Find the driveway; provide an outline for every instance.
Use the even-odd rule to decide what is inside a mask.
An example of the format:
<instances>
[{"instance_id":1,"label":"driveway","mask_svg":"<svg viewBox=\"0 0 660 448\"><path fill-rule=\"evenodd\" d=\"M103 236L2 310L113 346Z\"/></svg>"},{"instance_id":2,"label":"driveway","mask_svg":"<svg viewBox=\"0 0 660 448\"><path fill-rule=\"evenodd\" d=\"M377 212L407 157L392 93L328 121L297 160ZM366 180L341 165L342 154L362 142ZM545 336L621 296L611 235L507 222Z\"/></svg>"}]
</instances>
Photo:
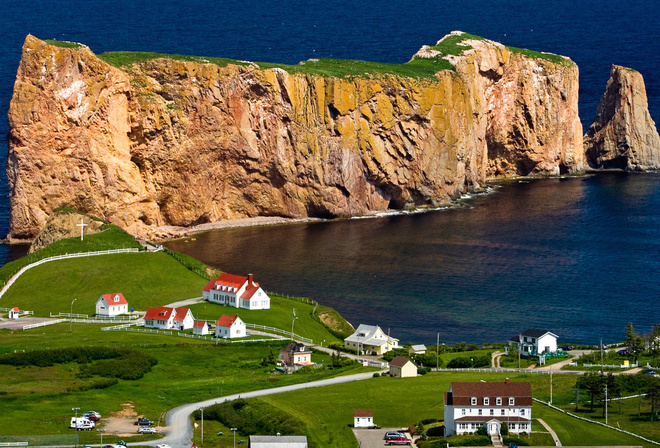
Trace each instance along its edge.
<instances>
[{"instance_id":1,"label":"driveway","mask_svg":"<svg viewBox=\"0 0 660 448\"><path fill-rule=\"evenodd\" d=\"M403 428L384 428L378 429L356 428L351 428L358 442L359 448L382 448L387 446L384 437L386 432L392 432L396 431L401 432ZM410 434L405 431L406 437L410 438Z\"/></svg>"}]
</instances>

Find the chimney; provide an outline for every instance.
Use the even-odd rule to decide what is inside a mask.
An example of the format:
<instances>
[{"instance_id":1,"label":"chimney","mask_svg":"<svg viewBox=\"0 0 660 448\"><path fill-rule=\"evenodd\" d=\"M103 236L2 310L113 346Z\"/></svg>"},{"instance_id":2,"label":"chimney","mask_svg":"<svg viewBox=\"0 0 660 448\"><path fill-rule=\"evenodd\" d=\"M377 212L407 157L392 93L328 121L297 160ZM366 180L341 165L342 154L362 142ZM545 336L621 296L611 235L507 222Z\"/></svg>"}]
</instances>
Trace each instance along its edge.
<instances>
[{"instance_id":1,"label":"chimney","mask_svg":"<svg viewBox=\"0 0 660 448\"><path fill-rule=\"evenodd\" d=\"M509 378L506 378L505 383L508 384L509 384Z\"/></svg>"},{"instance_id":2,"label":"chimney","mask_svg":"<svg viewBox=\"0 0 660 448\"><path fill-rule=\"evenodd\" d=\"M250 287L253 283L253 274L249 273L251 274L248 274L248 284Z\"/></svg>"}]
</instances>

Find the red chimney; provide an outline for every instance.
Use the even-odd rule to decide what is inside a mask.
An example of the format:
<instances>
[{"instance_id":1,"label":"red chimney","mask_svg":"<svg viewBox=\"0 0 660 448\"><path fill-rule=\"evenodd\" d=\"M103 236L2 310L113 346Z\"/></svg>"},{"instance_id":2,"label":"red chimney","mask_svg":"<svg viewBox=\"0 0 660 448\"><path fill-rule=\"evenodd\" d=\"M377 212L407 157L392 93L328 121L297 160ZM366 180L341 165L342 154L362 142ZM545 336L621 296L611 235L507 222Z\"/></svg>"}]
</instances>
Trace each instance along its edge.
<instances>
[{"instance_id":1,"label":"red chimney","mask_svg":"<svg viewBox=\"0 0 660 448\"><path fill-rule=\"evenodd\" d=\"M509 378L506 378L505 383L508 384L509 384Z\"/></svg>"},{"instance_id":2,"label":"red chimney","mask_svg":"<svg viewBox=\"0 0 660 448\"><path fill-rule=\"evenodd\" d=\"M248 284L250 287L253 283L253 274L248 274Z\"/></svg>"}]
</instances>

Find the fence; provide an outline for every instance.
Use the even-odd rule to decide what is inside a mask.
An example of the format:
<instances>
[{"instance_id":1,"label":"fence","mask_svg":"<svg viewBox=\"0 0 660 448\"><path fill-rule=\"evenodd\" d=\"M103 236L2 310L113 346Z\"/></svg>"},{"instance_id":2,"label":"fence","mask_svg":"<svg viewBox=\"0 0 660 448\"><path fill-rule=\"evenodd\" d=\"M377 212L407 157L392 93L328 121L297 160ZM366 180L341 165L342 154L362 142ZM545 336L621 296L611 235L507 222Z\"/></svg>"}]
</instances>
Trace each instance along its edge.
<instances>
[{"instance_id":1,"label":"fence","mask_svg":"<svg viewBox=\"0 0 660 448\"><path fill-rule=\"evenodd\" d=\"M563 413L568 416L591 423L595 424L617 431L640 439L646 442L656 445L660 446L659 442L649 439L639 435L613 426L607 425L601 422L592 420L582 417L576 415L566 411L551 404L543 401L536 398L533 398L534 401L545 405L553 409Z\"/></svg>"},{"instance_id":2,"label":"fence","mask_svg":"<svg viewBox=\"0 0 660 448\"><path fill-rule=\"evenodd\" d=\"M61 317L70 318L87 319L89 316L87 314L65 313L61 313L54 314L50 311L50 317Z\"/></svg>"},{"instance_id":3,"label":"fence","mask_svg":"<svg viewBox=\"0 0 660 448\"><path fill-rule=\"evenodd\" d=\"M102 326L101 331L108 331L121 330L129 328L135 326L142 326L144 325L144 321L133 321L135 322L131 322L114 326L107 327L103 327Z\"/></svg>"},{"instance_id":4,"label":"fence","mask_svg":"<svg viewBox=\"0 0 660 448\"><path fill-rule=\"evenodd\" d=\"M266 332L270 332L278 334L289 337L293 339L300 340L309 344L313 343L313 339L303 337L289 331L267 326L254 324L246 323L246 327L257 330L261 330Z\"/></svg>"},{"instance_id":5,"label":"fence","mask_svg":"<svg viewBox=\"0 0 660 448\"><path fill-rule=\"evenodd\" d=\"M23 330L35 328L50 325L51 325L60 323L68 321L65 319L57 319L55 320L45 321L37 323L27 325L22 328Z\"/></svg>"},{"instance_id":6,"label":"fence","mask_svg":"<svg viewBox=\"0 0 660 448\"><path fill-rule=\"evenodd\" d=\"M78 434L74 433L68 434L46 435L5 436L0 436L0 447L31 446L67 446L72 447L79 444Z\"/></svg>"},{"instance_id":7,"label":"fence","mask_svg":"<svg viewBox=\"0 0 660 448\"><path fill-rule=\"evenodd\" d=\"M135 332L150 333L169 335L173 335L173 331L159 330L155 329L137 328L133 326L128 326L118 325L120 326L102 328L102 330L107 331L119 330Z\"/></svg>"},{"instance_id":8,"label":"fence","mask_svg":"<svg viewBox=\"0 0 660 448\"><path fill-rule=\"evenodd\" d=\"M532 374L549 375L551 372L555 374L581 375L584 372L576 371L568 371L564 370L560 371L541 370L533 369L525 369L503 368L432 368L433 371L460 372L490 372L513 373L521 373Z\"/></svg>"},{"instance_id":9,"label":"fence","mask_svg":"<svg viewBox=\"0 0 660 448\"><path fill-rule=\"evenodd\" d=\"M192 272L207 280L211 280L211 277L206 270L192 264L188 262L189 257L185 257L162 246L158 248L175 259L185 267Z\"/></svg>"},{"instance_id":10,"label":"fence","mask_svg":"<svg viewBox=\"0 0 660 448\"><path fill-rule=\"evenodd\" d=\"M630 366L620 365L613 365L591 364L583 364L583 367L588 368L596 367L603 368L607 368L626 369L639 367L637 363L633 364L628 365ZM577 363L570 363L571 366L577 366Z\"/></svg>"},{"instance_id":11,"label":"fence","mask_svg":"<svg viewBox=\"0 0 660 448\"><path fill-rule=\"evenodd\" d=\"M136 253L141 252L136 248L130 248L128 249L119 249L90 252L86 252L60 255L44 258L35 262L25 266L16 272L5 284L0 293L0 299L4 294L24 272L34 267L47 262L65 259L112 254L125 253Z\"/></svg>"}]
</instances>

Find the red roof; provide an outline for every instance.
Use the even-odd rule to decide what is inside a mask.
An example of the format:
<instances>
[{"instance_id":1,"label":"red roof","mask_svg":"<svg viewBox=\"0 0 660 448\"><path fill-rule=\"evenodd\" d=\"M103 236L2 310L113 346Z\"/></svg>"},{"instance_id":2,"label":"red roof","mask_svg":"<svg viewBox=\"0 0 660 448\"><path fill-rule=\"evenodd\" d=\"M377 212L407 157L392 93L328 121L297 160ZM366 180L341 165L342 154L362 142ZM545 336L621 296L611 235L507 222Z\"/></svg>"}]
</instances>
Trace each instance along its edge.
<instances>
[{"instance_id":1,"label":"red roof","mask_svg":"<svg viewBox=\"0 0 660 448\"><path fill-rule=\"evenodd\" d=\"M207 324L206 321L196 320L194 323L194 328L204 328L206 325Z\"/></svg>"},{"instance_id":2,"label":"red roof","mask_svg":"<svg viewBox=\"0 0 660 448\"><path fill-rule=\"evenodd\" d=\"M247 282L248 278L243 276L235 275L226 273L222 273L217 280L218 283L233 284L237 286L241 286Z\"/></svg>"},{"instance_id":3,"label":"red roof","mask_svg":"<svg viewBox=\"0 0 660 448\"><path fill-rule=\"evenodd\" d=\"M246 289L241 298L249 300L258 290L260 286L256 283L252 284L254 285L248 285Z\"/></svg>"},{"instance_id":4,"label":"red roof","mask_svg":"<svg viewBox=\"0 0 660 448\"><path fill-rule=\"evenodd\" d=\"M149 308L144 318L146 320L161 320L168 321L175 310L173 308L161 306L157 308Z\"/></svg>"},{"instance_id":5,"label":"red roof","mask_svg":"<svg viewBox=\"0 0 660 448\"><path fill-rule=\"evenodd\" d=\"M238 319L238 315L234 316L222 315L218 320L216 323L216 326L227 327L231 327L236 320Z\"/></svg>"},{"instance_id":6,"label":"red roof","mask_svg":"<svg viewBox=\"0 0 660 448\"><path fill-rule=\"evenodd\" d=\"M12 310L16 312L20 311L19 310L19 308L18 307L14 307Z\"/></svg>"},{"instance_id":7,"label":"red roof","mask_svg":"<svg viewBox=\"0 0 660 448\"><path fill-rule=\"evenodd\" d=\"M204 292L208 292L214 288L216 284L216 280L212 279L211 279L204 288L203 290Z\"/></svg>"},{"instance_id":8,"label":"red roof","mask_svg":"<svg viewBox=\"0 0 660 448\"><path fill-rule=\"evenodd\" d=\"M373 417L373 411L371 410L355 410L354 413L354 417Z\"/></svg>"},{"instance_id":9,"label":"red roof","mask_svg":"<svg viewBox=\"0 0 660 448\"><path fill-rule=\"evenodd\" d=\"M128 304L127 300L124 297L122 293L116 293L114 294L103 294L102 298L105 298L106 302L109 304L115 305ZM117 300L114 299L116 298Z\"/></svg>"},{"instance_id":10,"label":"red roof","mask_svg":"<svg viewBox=\"0 0 660 448\"><path fill-rule=\"evenodd\" d=\"M174 321L183 321L186 317L187 313L188 315L189 309L187 308L179 308L177 309L176 310L176 314L174 318Z\"/></svg>"}]
</instances>

